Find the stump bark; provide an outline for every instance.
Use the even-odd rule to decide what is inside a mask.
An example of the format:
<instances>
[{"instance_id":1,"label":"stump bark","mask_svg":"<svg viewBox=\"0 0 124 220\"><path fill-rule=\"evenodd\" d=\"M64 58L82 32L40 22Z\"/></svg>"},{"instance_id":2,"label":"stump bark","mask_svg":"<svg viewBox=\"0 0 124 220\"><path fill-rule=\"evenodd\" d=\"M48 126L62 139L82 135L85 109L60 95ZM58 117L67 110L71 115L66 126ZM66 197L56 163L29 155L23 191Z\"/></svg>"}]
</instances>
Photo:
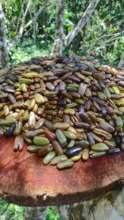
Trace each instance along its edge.
<instances>
[{"instance_id":1,"label":"stump bark","mask_svg":"<svg viewBox=\"0 0 124 220\"><path fill-rule=\"evenodd\" d=\"M124 152L119 153L118 155L111 156L107 156L94 160L96 159L89 160L85 163L81 162L77 162L74 167L74 168L61 171L52 166L44 166L40 158L33 154L27 153L26 146L22 152L13 152L13 138L1 138L0 151L0 196L7 199L12 202L23 205L34 206L42 206L55 205L70 204L92 198L97 195L101 195L113 188L124 184Z\"/></svg>"}]
</instances>

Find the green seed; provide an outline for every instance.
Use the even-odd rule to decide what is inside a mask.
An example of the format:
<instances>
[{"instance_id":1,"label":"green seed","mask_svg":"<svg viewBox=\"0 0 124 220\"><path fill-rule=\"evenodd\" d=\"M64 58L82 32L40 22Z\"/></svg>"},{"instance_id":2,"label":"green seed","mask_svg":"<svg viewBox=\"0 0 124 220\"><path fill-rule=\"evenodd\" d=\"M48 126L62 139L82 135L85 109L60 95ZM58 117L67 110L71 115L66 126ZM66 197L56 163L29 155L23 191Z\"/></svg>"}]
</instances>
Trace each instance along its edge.
<instances>
[{"instance_id":1,"label":"green seed","mask_svg":"<svg viewBox=\"0 0 124 220\"><path fill-rule=\"evenodd\" d=\"M77 139L77 135L75 133L68 131L64 131L64 135L68 138L72 140L73 140Z\"/></svg>"},{"instance_id":2,"label":"green seed","mask_svg":"<svg viewBox=\"0 0 124 220\"><path fill-rule=\"evenodd\" d=\"M71 140L67 146L67 148L70 148L74 146L75 144L75 140Z\"/></svg>"},{"instance_id":3,"label":"green seed","mask_svg":"<svg viewBox=\"0 0 124 220\"><path fill-rule=\"evenodd\" d=\"M28 151L32 153L38 152L42 147L42 146L31 145L30 144L27 148Z\"/></svg>"},{"instance_id":4,"label":"green seed","mask_svg":"<svg viewBox=\"0 0 124 220\"><path fill-rule=\"evenodd\" d=\"M37 95L36 93L34 97L37 104L42 104L46 102L47 102L47 98L45 96L41 96L43 95L37 93Z\"/></svg>"},{"instance_id":5,"label":"green seed","mask_svg":"<svg viewBox=\"0 0 124 220\"><path fill-rule=\"evenodd\" d=\"M75 110L70 108L66 108L64 111L65 115L66 114L74 115L75 114Z\"/></svg>"},{"instance_id":6,"label":"green seed","mask_svg":"<svg viewBox=\"0 0 124 220\"><path fill-rule=\"evenodd\" d=\"M54 129L65 129L69 128L70 124L68 123L61 122L63 123L56 122L58 123L54 123L53 126Z\"/></svg>"},{"instance_id":7,"label":"green seed","mask_svg":"<svg viewBox=\"0 0 124 220\"><path fill-rule=\"evenodd\" d=\"M44 130L42 129L38 129L36 130L24 132L26 133L24 135L27 137L33 137L40 134L44 132Z\"/></svg>"},{"instance_id":8,"label":"green seed","mask_svg":"<svg viewBox=\"0 0 124 220\"><path fill-rule=\"evenodd\" d=\"M49 152L43 159L43 164L46 165L50 163L55 156L57 154L53 151Z\"/></svg>"},{"instance_id":9,"label":"green seed","mask_svg":"<svg viewBox=\"0 0 124 220\"><path fill-rule=\"evenodd\" d=\"M21 121L20 121L16 123L16 127L14 131L14 135L19 135L21 133L22 127L23 125Z\"/></svg>"},{"instance_id":10,"label":"green seed","mask_svg":"<svg viewBox=\"0 0 124 220\"><path fill-rule=\"evenodd\" d=\"M71 160L66 160L62 161L57 164L57 168L61 170L61 169L70 168L74 165L74 162Z\"/></svg>"},{"instance_id":11,"label":"green seed","mask_svg":"<svg viewBox=\"0 0 124 220\"><path fill-rule=\"evenodd\" d=\"M114 119L115 117L115 121L116 127L118 131L122 130L123 126L123 121L120 116L115 116Z\"/></svg>"},{"instance_id":12,"label":"green seed","mask_svg":"<svg viewBox=\"0 0 124 220\"><path fill-rule=\"evenodd\" d=\"M26 78L31 78L38 77L38 78L42 77L39 73L35 72L26 72L28 73L23 73L22 76Z\"/></svg>"},{"instance_id":13,"label":"green seed","mask_svg":"<svg viewBox=\"0 0 124 220\"><path fill-rule=\"evenodd\" d=\"M97 158L105 155L107 153L104 151L102 152L95 152L90 155L90 158Z\"/></svg>"},{"instance_id":14,"label":"green seed","mask_svg":"<svg viewBox=\"0 0 124 220\"><path fill-rule=\"evenodd\" d=\"M98 143L93 145L92 144L91 149L95 151L101 151L99 152L104 151L110 150L109 149L109 148L106 144L102 143Z\"/></svg>"},{"instance_id":15,"label":"green seed","mask_svg":"<svg viewBox=\"0 0 124 220\"><path fill-rule=\"evenodd\" d=\"M52 160L50 164L52 165L56 165L58 163L62 161L67 160L67 156L65 155L61 155L57 156L53 159Z\"/></svg>"},{"instance_id":16,"label":"green seed","mask_svg":"<svg viewBox=\"0 0 124 220\"><path fill-rule=\"evenodd\" d=\"M67 140L63 132L64 131L62 131L59 129L56 130L56 135L57 139L62 146L65 146L67 144Z\"/></svg>"},{"instance_id":17,"label":"green seed","mask_svg":"<svg viewBox=\"0 0 124 220\"><path fill-rule=\"evenodd\" d=\"M20 83L23 83L28 85L29 84L33 83L33 80L32 79L28 79L24 78L21 77L19 80Z\"/></svg>"},{"instance_id":18,"label":"green seed","mask_svg":"<svg viewBox=\"0 0 124 220\"><path fill-rule=\"evenodd\" d=\"M50 143L48 139L45 137L39 136L35 136L33 139L33 143L37 145L46 145Z\"/></svg>"}]
</instances>

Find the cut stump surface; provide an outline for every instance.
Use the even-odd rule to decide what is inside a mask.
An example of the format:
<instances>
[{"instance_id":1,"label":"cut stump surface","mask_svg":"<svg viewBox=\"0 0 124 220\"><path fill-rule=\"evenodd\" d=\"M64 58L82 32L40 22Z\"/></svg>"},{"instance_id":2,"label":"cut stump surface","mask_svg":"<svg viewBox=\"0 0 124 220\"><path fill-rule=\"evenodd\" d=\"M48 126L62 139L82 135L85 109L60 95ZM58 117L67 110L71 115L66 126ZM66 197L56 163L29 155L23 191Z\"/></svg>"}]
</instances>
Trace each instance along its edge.
<instances>
[{"instance_id":1,"label":"cut stump surface","mask_svg":"<svg viewBox=\"0 0 124 220\"><path fill-rule=\"evenodd\" d=\"M92 159L85 162L77 162L73 168L60 171L55 167L51 166L44 166L40 158L33 154L27 153L26 148L21 152L13 152L13 138L1 138L0 147L0 196L12 202L23 205L38 206L53 205L57 205L78 202L86 199L93 198L93 196L100 195L118 185L122 185L124 182L124 152L111 156L102 157L98 159Z\"/></svg>"}]
</instances>

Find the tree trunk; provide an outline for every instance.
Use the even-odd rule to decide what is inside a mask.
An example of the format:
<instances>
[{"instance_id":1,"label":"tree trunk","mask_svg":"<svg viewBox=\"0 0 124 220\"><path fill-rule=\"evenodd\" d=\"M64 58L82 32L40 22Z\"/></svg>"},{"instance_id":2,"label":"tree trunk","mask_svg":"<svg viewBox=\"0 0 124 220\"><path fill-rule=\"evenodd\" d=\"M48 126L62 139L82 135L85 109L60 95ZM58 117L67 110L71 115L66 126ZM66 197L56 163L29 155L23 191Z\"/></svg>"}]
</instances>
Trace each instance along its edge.
<instances>
[{"instance_id":1,"label":"tree trunk","mask_svg":"<svg viewBox=\"0 0 124 220\"><path fill-rule=\"evenodd\" d=\"M46 208L42 207L43 208L39 207L26 207L25 210L25 216L24 220L45 220L47 215L47 208L45 207Z\"/></svg>"},{"instance_id":2,"label":"tree trunk","mask_svg":"<svg viewBox=\"0 0 124 220\"><path fill-rule=\"evenodd\" d=\"M54 57L59 56L61 56L63 52L64 44L64 31L63 24L64 8L64 0L58 0L57 3L56 11L57 9L56 16L56 35L53 47L53 51L52 54Z\"/></svg>"},{"instance_id":3,"label":"tree trunk","mask_svg":"<svg viewBox=\"0 0 124 220\"><path fill-rule=\"evenodd\" d=\"M6 40L5 33L5 21L4 14L3 12L1 2L0 4L0 68L3 68L7 66L8 64L8 53Z\"/></svg>"},{"instance_id":4,"label":"tree trunk","mask_svg":"<svg viewBox=\"0 0 124 220\"><path fill-rule=\"evenodd\" d=\"M81 29L85 27L85 26L88 22L90 18L94 12L97 6L100 1L101 0L91 0L89 5L88 6L86 10L83 14L77 25L75 27L72 32L69 33L66 38L65 45L68 46L70 45L76 36L77 36Z\"/></svg>"}]
</instances>

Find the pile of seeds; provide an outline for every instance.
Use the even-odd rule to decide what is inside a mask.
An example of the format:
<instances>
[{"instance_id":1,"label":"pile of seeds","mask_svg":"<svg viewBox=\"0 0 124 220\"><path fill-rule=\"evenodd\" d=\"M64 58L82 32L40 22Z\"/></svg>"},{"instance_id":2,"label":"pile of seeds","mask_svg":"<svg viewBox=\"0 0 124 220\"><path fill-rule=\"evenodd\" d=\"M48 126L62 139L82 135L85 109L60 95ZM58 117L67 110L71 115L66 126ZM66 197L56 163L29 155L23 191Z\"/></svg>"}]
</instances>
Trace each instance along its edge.
<instances>
[{"instance_id":1,"label":"pile of seeds","mask_svg":"<svg viewBox=\"0 0 124 220\"><path fill-rule=\"evenodd\" d=\"M5 73L1 71L0 74L0 135L15 136L15 141L13 147L14 151L20 151L23 149L25 141L27 144L27 151L34 153L41 157L44 165L56 165L58 169L62 169L72 167L76 161L80 160L85 161L89 159L117 153L124 149L124 75L124 71L117 70L108 66L100 66L97 61L87 60L83 57L79 59L63 57L65 58L53 59L44 58L40 59L34 59Z\"/></svg>"}]
</instances>

